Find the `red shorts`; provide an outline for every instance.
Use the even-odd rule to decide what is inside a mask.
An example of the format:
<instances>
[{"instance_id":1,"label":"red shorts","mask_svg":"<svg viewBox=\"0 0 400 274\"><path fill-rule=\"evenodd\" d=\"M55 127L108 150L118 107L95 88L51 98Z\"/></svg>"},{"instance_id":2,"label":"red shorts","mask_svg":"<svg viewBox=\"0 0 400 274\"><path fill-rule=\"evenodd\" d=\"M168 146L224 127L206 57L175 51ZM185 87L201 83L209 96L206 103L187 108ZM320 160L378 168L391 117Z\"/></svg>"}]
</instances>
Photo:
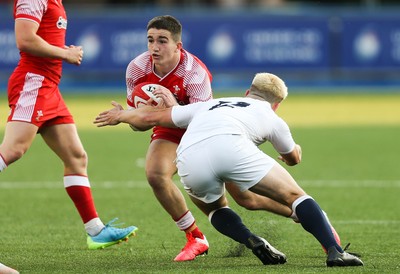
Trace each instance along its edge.
<instances>
[{"instance_id":1,"label":"red shorts","mask_svg":"<svg viewBox=\"0 0 400 274\"><path fill-rule=\"evenodd\" d=\"M177 144L179 144L182 137L186 130L187 129L172 128L168 128L157 126L153 128L153 133L151 136L151 141L158 139L168 140Z\"/></svg>"},{"instance_id":2,"label":"red shorts","mask_svg":"<svg viewBox=\"0 0 400 274\"><path fill-rule=\"evenodd\" d=\"M40 128L57 124L67 124L74 123L73 118L66 105L59 90L58 85L52 81L40 75L32 73L16 73L14 72L9 79L8 94L10 113L8 117L8 121L21 121L33 124Z\"/></svg>"}]
</instances>

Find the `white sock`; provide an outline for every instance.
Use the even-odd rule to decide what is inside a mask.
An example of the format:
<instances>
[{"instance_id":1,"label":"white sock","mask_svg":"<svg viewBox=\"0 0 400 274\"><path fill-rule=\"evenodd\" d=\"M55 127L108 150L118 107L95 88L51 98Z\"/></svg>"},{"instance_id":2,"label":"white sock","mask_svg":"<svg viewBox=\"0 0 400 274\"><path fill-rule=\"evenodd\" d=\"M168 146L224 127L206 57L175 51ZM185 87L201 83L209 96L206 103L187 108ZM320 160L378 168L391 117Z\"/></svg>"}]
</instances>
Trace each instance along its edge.
<instances>
[{"instance_id":1,"label":"white sock","mask_svg":"<svg viewBox=\"0 0 400 274\"><path fill-rule=\"evenodd\" d=\"M293 211L291 215L290 217L289 215L290 219L291 217L294 222L299 223L300 222L295 212Z\"/></svg>"},{"instance_id":2,"label":"white sock","mask_svg":"<svg viewBox=\"0 0 400 274\"><path fill-rule=\"evenodd\" d=\"M7 169L7 165L4 160L2 156L1 155L0 153L0 172L4 170L6 167Z\"/></svg>"},{"instance_id":3,"label":"white sock","mask_svg":"<svg viewBox=\"0 0 400 274\"><path fill-rule=\"evenodd\" d=\"M98 235L105 226L101 220L99 219L101 218L95 218L84 224L86 232L91 236L95 236Z\"/></svg>"},{"instance_id":4,"label":"white sock","mask_svg":"<svg viewBox=\"0 0 400 274\"><path fill-rule=\"evenodd\" d=\"M175 222L179 229L183 231L190 227L194 224L195 220L191 212L189 211L186 212L186 213L177 220L175 220Z\"/></svg>"},{"instance_id":5,"label":"white sock","mask_svg":"<svg viewBox=\"0 0 400 274\"><path fill-rule=\"evenodd\" d=\"M295 200L292 204L292 210L295 215L296 213L296 207L305 200L308 199L314 199L310 196L308 195L304 195L302 196L301 196Z\"/></svg>"}]
</instances>

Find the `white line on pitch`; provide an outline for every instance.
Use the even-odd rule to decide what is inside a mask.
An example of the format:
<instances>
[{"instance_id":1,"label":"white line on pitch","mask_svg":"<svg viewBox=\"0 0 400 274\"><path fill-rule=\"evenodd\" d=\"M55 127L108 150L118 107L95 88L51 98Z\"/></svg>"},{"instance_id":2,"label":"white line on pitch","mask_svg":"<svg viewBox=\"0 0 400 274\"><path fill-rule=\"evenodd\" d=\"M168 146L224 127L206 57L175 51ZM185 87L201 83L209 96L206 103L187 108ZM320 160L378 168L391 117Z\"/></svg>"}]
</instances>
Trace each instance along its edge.
<instances>
[{"instance_id":1,"label":"white line on pitch","mask_svg":"<svg viewBox=\"0 0 400 274\"><path fill-rule=\"evenodd\" d=\"M376 188L400 188L400 180L299 180L299 184L303 187L324 187L341 188L345 187ZM48 182L29 182L25 181L13 182L8 181L4 182L0 182L0 189L48 189L63 188L62 180L58 181ZM113 181L91 182L92 188L106 189L115 188L140 188L149 187L147 181L141 180L136 181ZM179 180L174 182L179 186L180 186Z\"/></svg>"}]
</instances>

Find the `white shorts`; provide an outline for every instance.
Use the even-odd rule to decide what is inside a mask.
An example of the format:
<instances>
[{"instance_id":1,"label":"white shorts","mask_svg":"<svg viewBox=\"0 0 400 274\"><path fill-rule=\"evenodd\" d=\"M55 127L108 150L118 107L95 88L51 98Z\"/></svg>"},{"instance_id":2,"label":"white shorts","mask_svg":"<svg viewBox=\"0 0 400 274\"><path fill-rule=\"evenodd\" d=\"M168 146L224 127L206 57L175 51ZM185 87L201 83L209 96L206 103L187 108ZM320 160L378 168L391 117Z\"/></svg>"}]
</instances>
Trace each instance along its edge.
<instances>
[{"instance_id":1,"label":"white shorts","mask_svg":"<svg viewBox=\"0 0 400 274\"><path fill-rule=\"evenodd\" d=\"M239 135L217 135L184 149L177 157L176 162L179 175L186 191L190 195L206 203L211 203L219 199L224 193L224 182L230 182L234 183L243 191L247 190L259 182L270 170L275 165L276 161L272 158L263 152L252 142L243 136Z\"/></svg>"}]
</instances>

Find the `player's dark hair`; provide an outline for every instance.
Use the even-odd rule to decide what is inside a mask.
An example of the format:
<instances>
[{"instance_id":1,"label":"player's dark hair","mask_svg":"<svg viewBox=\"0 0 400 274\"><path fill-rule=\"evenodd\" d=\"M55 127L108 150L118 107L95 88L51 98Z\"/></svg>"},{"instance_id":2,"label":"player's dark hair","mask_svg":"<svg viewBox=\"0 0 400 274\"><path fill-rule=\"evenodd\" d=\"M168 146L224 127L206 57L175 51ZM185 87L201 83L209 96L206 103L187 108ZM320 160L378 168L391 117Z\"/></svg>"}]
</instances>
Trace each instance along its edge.
<instances>
[{"instance_id":1,"label":"player's dark hair","mask_svg":"<svg viewBox=\"0 0 400 274\"><path fill-rule=\"evenodd\" d=\"M147 27L147 31L152 28L166 30L170 32L173 38L176 42L181 40L182 29L182 25L181 24L177 19L172 16L168 15L162 15L164 16L159 16L155 17L149 21Z\"/></svg>"}]
</instances>

